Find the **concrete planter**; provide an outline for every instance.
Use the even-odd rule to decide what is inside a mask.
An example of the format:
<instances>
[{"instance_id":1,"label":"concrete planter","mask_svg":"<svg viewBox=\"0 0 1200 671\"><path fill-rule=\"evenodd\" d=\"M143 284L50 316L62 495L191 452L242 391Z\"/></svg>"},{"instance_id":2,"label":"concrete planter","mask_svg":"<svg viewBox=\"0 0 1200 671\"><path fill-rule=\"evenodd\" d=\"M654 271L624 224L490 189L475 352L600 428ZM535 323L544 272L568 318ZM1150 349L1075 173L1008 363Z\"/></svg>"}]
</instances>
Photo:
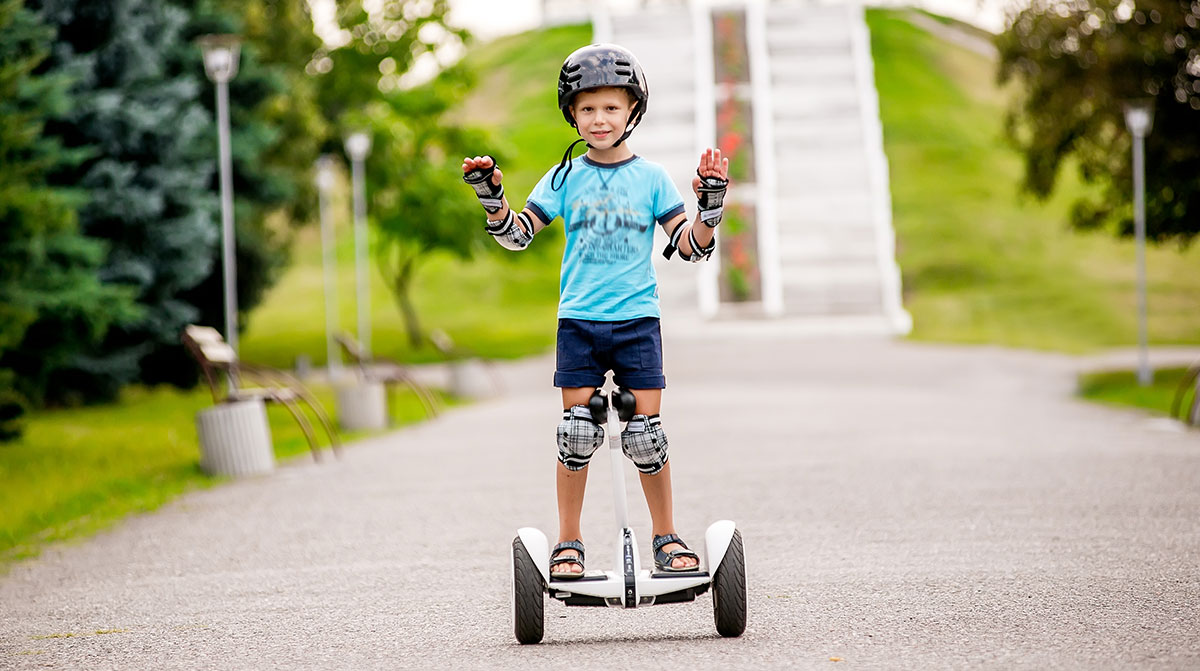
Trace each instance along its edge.
<instances>
[{"instance_id":1,"label":"concrete planter","mask_svg":"<svg viewBox=\"0 0 1200 671\"><path fill-rule=\"evenodd\" d=\"M197 415L197 426L201 451L201 468L208 474L239 477L272 473L275 465L272 443L264 405L261 399L254 399L221 404L201 411Z\"/></svg>"},{"instance_id":2,"label":"concrete planter","mask_svg":"<svg viewBox=\"0 0 1200 671\"><path fill-rule=\"evenodd\" d=\"M351 431L360 430L380 430L388 427L388 411L384 384L380 382L357 381L339 386L336 392L339 424L343 429Z\"/></svg>"},{"instance_id":3,"label":"concrete planter","mask_svg":"<svg viewBox=\"0 0 1200 671\"><path fill-rule=\"evenodd\" d=\"M449 389L454 395L466 398L481 399L493 396L498 393L484 363L478 359L465 359L450 363L449 372Z\"/></svg>"}]
</instances>

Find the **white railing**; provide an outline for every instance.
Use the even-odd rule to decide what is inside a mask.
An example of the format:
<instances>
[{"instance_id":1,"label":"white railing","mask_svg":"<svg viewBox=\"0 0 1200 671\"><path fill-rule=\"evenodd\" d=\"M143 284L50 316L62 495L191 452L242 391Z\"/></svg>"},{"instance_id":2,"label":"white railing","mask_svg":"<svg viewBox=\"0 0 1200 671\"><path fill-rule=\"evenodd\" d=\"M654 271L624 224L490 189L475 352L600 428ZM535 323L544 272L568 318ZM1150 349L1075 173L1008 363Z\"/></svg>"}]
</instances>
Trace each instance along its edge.
<instances>
[{"instance_id":1,"label":"white railing","mask_svg":"<svg viewBox=\"0 0 1200 671\"><path fill-rule=\"evenodd\" d=\"M709 3L701 0L690 2L693 25L693 48L695 67L695 98L696 156L705 149L716 144L716 131L715 95L711 11ZM700 266L697 278L698 308L702 317L710 319L716 316L719 308L719 275L721 246L718 244L711 258Z\"/></svg>"},{"instance_id":2,"label":"white railing","mask_svg":"<svg viewBox=\"0 0 1200 671\"><path fill-rule=\"evenodd\" d=\"M758 263L760 276L763 313L769 317L780 317L783 313L783 294L781 280L778 223L776 217L777 181L771 76L766 34L766 0L748 0L746 16L746 27L752 97L752 113L756 182L756 219L758 239Z\"/></svg>"},{"instance_id":3,"label":"white railing","mask_svg":"<svg viewBox=\"0 0 1200 671\"><path fill-rule=\"evenodd\" d=\"M852 2L847 5L851 27L851 37L859 102L871 197L872 221L875 231L876 253L880 277L884 313L896 333L908 334L912 327L911 317L903 307L901 301L901 280L899 267L895 259L895 235L893 229L888 161L883 147L883 133L877 89L875 85L873 62L863 6L860 2Z\"/></svg>"}]
</instances>

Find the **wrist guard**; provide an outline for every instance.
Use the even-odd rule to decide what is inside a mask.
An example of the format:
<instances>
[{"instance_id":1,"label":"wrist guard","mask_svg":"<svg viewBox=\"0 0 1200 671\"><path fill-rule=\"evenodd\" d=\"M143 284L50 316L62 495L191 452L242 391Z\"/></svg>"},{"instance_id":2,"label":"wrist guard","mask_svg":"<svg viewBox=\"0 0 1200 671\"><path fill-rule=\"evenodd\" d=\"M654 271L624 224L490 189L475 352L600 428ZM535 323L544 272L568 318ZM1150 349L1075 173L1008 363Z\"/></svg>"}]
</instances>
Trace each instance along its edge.
<instances>
[{"instance_id":1,"label":"wrist guard","mask_svg":"<svg viewBox=\"0 0 1200 671\"><path fill-rule=\"evenodd\" d=\"M715 227L721 222L723 214L723 201L729 181L720 177L704 176L697 173L700 179L698 206L700 211L700 219L706 226Z\"/></svg>"},{"instance_id":2,"label":"wrist guard","mask_svg":"<svg viewBox=\"0 0 1200 671\"><path fill-rule=\"evenodd\" d=\"M474 168L463 175L463 180L473 188L483 207L490 215L499 211L503 205L504 190L502 185L493 184L492 177L497 165L493 159L493 165L487 168Z\"/></svg>"},{"instance_id":3,"label":"wrist guard","mask_svg":"<svg viewBox=\"0 0 1200 671\"><path fill-rule=\"evenodd\" d=\"M524 212L518 213L522 225L518 225L510 207L506 218L496 221L487 220L485 230L496 239L497 243L503 247L512 251L520 251L526 248L533 238L532 223Z\"/></svg>"}]
</instances>

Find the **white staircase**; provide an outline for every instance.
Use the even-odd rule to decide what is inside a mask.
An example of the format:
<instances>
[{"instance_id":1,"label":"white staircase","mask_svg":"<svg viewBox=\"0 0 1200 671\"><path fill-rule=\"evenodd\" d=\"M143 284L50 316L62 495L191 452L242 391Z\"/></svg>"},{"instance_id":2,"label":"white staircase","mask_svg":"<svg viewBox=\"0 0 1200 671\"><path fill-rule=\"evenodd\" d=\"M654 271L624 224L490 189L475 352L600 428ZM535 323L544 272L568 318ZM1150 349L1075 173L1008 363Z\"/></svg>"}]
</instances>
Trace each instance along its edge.
<instances>
[{"instance_id":1,"label":"white staircase","mask_svg":"<svg viewBox=\"0 0 1200 671\"><path fill-rule=\"evenodd\" d=\"M894 259L894 236L891 225L889 187L865 25L860 6L792 2L767 5L765 26L770 75L777 180L778 246L784 317L874 321L882 332L906 333L912 324L900 305L899 272Z\"/></svg>"},{"instance_id":2,"label":"white staircase","mask_svg":"<svg viewBox=\"0 0 1200 671\"><path fill-rule=\"evenodd\" d=\"M769 236L760 245L760 266L777 261L763 277L778 284L764 288L764 298L776 297L754 309L727 303L717 310L718 321L732 328L731 321L772 322L771 331L807 333L907 333L912 321L901 305L899 269L895 261L889 184L866 28L861 5L749 0L747 16L752 71L757 68L756 106L754 137L771 139L771 150L758 153L775 158L757 172L772 171L774 180L762 178L749 195L774 222L758 222ZM631 49L643 64L651 94L647 116L629 142L636 153L665 166L683 195L690 216L696 212L690 184L701 148L715 144L713 85L697 78L712 79L710 1L650 3L633 12L593 12L597 41L611 41ZM694 330L715 303L716 268L700 268L675 260L668 264L656 253L655 261L664 315L686 330ZM658 248L667 243L660 229Z\"/></svg>"}]
</instances>

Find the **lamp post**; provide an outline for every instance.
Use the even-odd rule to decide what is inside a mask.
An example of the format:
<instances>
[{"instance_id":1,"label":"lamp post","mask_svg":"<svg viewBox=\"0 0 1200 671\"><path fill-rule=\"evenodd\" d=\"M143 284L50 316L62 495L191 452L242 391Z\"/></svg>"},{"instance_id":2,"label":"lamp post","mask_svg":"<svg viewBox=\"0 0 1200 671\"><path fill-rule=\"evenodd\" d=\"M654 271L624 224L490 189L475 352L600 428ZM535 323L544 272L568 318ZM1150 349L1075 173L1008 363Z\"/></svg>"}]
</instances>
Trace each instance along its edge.
<instances>
[{"instance_id":1,"label":"lamp post","mask_svg":"<svg viewBox=\"0 0 1200 671\"><path fill-rule=\"evenodd\" d=\"M357 335L364 357L370 358L371 346L369 288L367 268L368 243L367 239L364 162L371 150L371 137L364 132L355 132L345 139L345 152L351 158L355 244L356 290L357 316L358 320Z\"/></svg>"},{"instance_id":2,"label":"lamp post","mask_svg":"<svg viewBox=\"0 0 1200 671\"><path fill-rule=\"evenodd\" d=\"M1144 156L1144 139L1152 129L1154 108L1152 99L1147 98L1128 101L1124 105L1124 116L1127 127L1133 137L1133 169L1138 308L1138 367L1137 378L1140 386L1149 386L1152 381L1152 372L1148 361L1147 340L1147 315L1145 249Z\"/></svg>"},{"instance_id":3,"label":"lamp post","mask_svg":"<svg viewBox=\"0 0 1200 671\"><path fill-rule=\"evenodd\" d=\"M327 350L327 367L331 381L340 373L341 363L336 346L334 332L338 316L337 305L335 268L336 264L333 227L329 211L329 201L335 178L332 156L323 155L317 159L315 166L315 184L318 192L324 280L326 340Z\"/></svg>"},{"instance_id":4,"label":"lamp post","mask_svg":"<svg viewBox=\"0 0 1200 671\"><path fill-rule=\"evenodd\" d=\"M237 74L241 39L234 35L205 35L196 40L202 51L206 76L216 84L216 98L218 122L219 175L222 221L222 253L226 340L236 354L238 348L236 262L236 253L233 214L232 178L228 100L228 83Z\"/></svg>"}]
</instances>

